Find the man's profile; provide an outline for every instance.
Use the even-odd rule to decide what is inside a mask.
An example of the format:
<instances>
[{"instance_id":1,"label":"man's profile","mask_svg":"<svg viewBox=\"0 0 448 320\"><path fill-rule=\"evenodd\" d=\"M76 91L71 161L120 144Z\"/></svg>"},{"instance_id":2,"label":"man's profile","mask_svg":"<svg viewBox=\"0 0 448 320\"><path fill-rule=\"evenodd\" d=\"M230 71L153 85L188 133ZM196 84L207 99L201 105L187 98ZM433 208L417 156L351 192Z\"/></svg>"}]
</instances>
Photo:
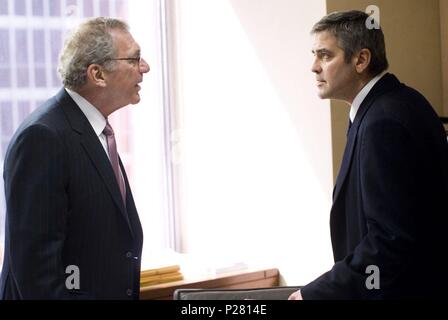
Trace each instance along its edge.
<instances>
[{"instance_id":1,"label":"man's profile","mask_svg":"<svg viewBox=\"0 0 448 320\"><path fill-rule=\"evenodd\" d=\"M5 255L0 284L0 298L7 299L139 299L140 264L143 238L143 233L127 176L118 154L113 130L108 121L108 116L120 108L140 101L139 90L143 75L149 71L149 66L140 55L140 47L130 34L128 25L120 19L100 18L91 19L80 25L66 42L61 54L59 70L64 86L61 90L25 119L12 138L5 157L4 176L6 206Z\"/></svg>"},{"instance_id":2,"label":"man's profile","mask_svg":"<svg viewBox=\"0 0 448 320\"><path fill-rule=\"evenodd\" d=\"M444 253L448 244L446 204L448 197L448 146L442 124L428 101L418 92L402 83L392 74L387 72L388 64L382 28L366 28L366 20L370 16L360 11L333 12L323 18L312 28L314 61L312 66L319 98L340 100L350 105L349 129L341 167L336 181L330 218L331 236L335 263L332 269L291 295L290 299L391 299L414 298L440 298L447 294L448 283L443 266L440 262L440 255Z\"/></svg>"}]
</instances>

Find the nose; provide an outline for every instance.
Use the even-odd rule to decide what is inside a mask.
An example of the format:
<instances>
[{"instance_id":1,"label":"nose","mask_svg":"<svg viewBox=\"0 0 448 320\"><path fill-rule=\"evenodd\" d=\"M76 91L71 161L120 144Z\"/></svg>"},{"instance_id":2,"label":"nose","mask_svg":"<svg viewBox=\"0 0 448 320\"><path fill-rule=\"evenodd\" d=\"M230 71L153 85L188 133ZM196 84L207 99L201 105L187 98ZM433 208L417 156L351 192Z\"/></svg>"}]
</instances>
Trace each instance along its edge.
<instances>
[{"instance_id":1,"label":"nose","mask_svg":"<svg viewBox=\"0 0 448 320\"><path fill-rule=\"evenodd\" d=\"M313 62L311 67L311 71L314 73L318 74L322 71L319 61L316 56Z\"/></svg>"},{"instance_id":2,"label":"nose","mask_svg":"<svg viewBox=\"0 0 448 320\"><path fill-rule=\"evenodd\" d=\"M139 69L141 73L146 73L150 71L150 67L149 65L144 58L141 58L139 66Z\"/></svg>"}]
</instances>

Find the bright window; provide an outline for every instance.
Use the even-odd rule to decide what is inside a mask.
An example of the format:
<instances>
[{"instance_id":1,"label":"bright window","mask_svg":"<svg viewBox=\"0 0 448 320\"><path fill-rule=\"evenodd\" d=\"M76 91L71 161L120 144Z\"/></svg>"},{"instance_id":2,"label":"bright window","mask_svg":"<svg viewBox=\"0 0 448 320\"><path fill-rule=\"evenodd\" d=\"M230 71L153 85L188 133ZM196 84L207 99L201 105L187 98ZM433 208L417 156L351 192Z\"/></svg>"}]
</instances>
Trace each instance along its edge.
<instances>
[{"instance_id":1,"label":"bright window","mask_svg":"<svg viewBox=\"0 0 448 320\"><path fill-rule=\"evenodd\" d=\"M179 208L182 234L180 246L183 252L202 257L205 263L219 267L241 262L254 266L278 267L285 280L292 284L303 284L330 268L332 258L328 227L332 186L330 104L317 98L313 75L310 68L312 62L310 29L325 13L325 1L269 0L177 0L177 77L179 123L177 138L181 156L177 163Z\"/></svg>"}]
</instances>

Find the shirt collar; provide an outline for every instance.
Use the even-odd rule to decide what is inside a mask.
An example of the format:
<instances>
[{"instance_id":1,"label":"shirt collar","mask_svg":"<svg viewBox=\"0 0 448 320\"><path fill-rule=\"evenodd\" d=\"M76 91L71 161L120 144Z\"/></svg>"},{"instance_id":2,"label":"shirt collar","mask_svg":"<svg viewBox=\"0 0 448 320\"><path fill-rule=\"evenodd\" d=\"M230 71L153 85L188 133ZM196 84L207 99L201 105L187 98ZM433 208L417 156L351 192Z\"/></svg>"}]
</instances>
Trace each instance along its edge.
<instances>
[{"instance_id":1,"label":"shirt collar","mask_svg":"<svg viewBox=\"0 0 448 320\"><path fill-rule=\"evenodd\" d=\"M83 97L76 92L65 88L66 91L79 107L91 125L98 137L102 133L106 125L106 120L99 110Z\"/></svg>"},{"instance_id":2,"label":"shirt collar","mask_svg":"<svg viewBox=\"0 0 448 320\"><path fill-rule=\"evenodd\" d=\"M357 112L361 104L370 91L373 87L387 72L388 71L383 71L383 72L372 79L368 82L356 96L351 105L350 112L350 119L353 124Z\"/></svg>"}]
</instances>

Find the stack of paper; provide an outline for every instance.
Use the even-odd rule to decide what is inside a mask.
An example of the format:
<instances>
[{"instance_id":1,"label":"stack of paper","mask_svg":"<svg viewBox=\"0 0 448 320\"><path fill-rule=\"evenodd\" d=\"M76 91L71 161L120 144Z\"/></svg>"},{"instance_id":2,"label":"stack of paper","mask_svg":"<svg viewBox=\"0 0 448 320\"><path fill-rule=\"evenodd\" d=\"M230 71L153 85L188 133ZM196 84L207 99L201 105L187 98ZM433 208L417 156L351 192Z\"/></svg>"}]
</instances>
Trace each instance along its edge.
<instances>
[{"instance_id":1,"label":"stack of paper","mask_svg":"<svg viewBox=\"0 0 448 320\"><path fill-rule=\"evenodd\" d=\"M183 280L183 276L180 270L180 265L172 265L168 266L159 268L145 270L141 272L140 284L143 288L143 286L148 286L163 283L175 281Z\"/></svg>"}]
</instances>

